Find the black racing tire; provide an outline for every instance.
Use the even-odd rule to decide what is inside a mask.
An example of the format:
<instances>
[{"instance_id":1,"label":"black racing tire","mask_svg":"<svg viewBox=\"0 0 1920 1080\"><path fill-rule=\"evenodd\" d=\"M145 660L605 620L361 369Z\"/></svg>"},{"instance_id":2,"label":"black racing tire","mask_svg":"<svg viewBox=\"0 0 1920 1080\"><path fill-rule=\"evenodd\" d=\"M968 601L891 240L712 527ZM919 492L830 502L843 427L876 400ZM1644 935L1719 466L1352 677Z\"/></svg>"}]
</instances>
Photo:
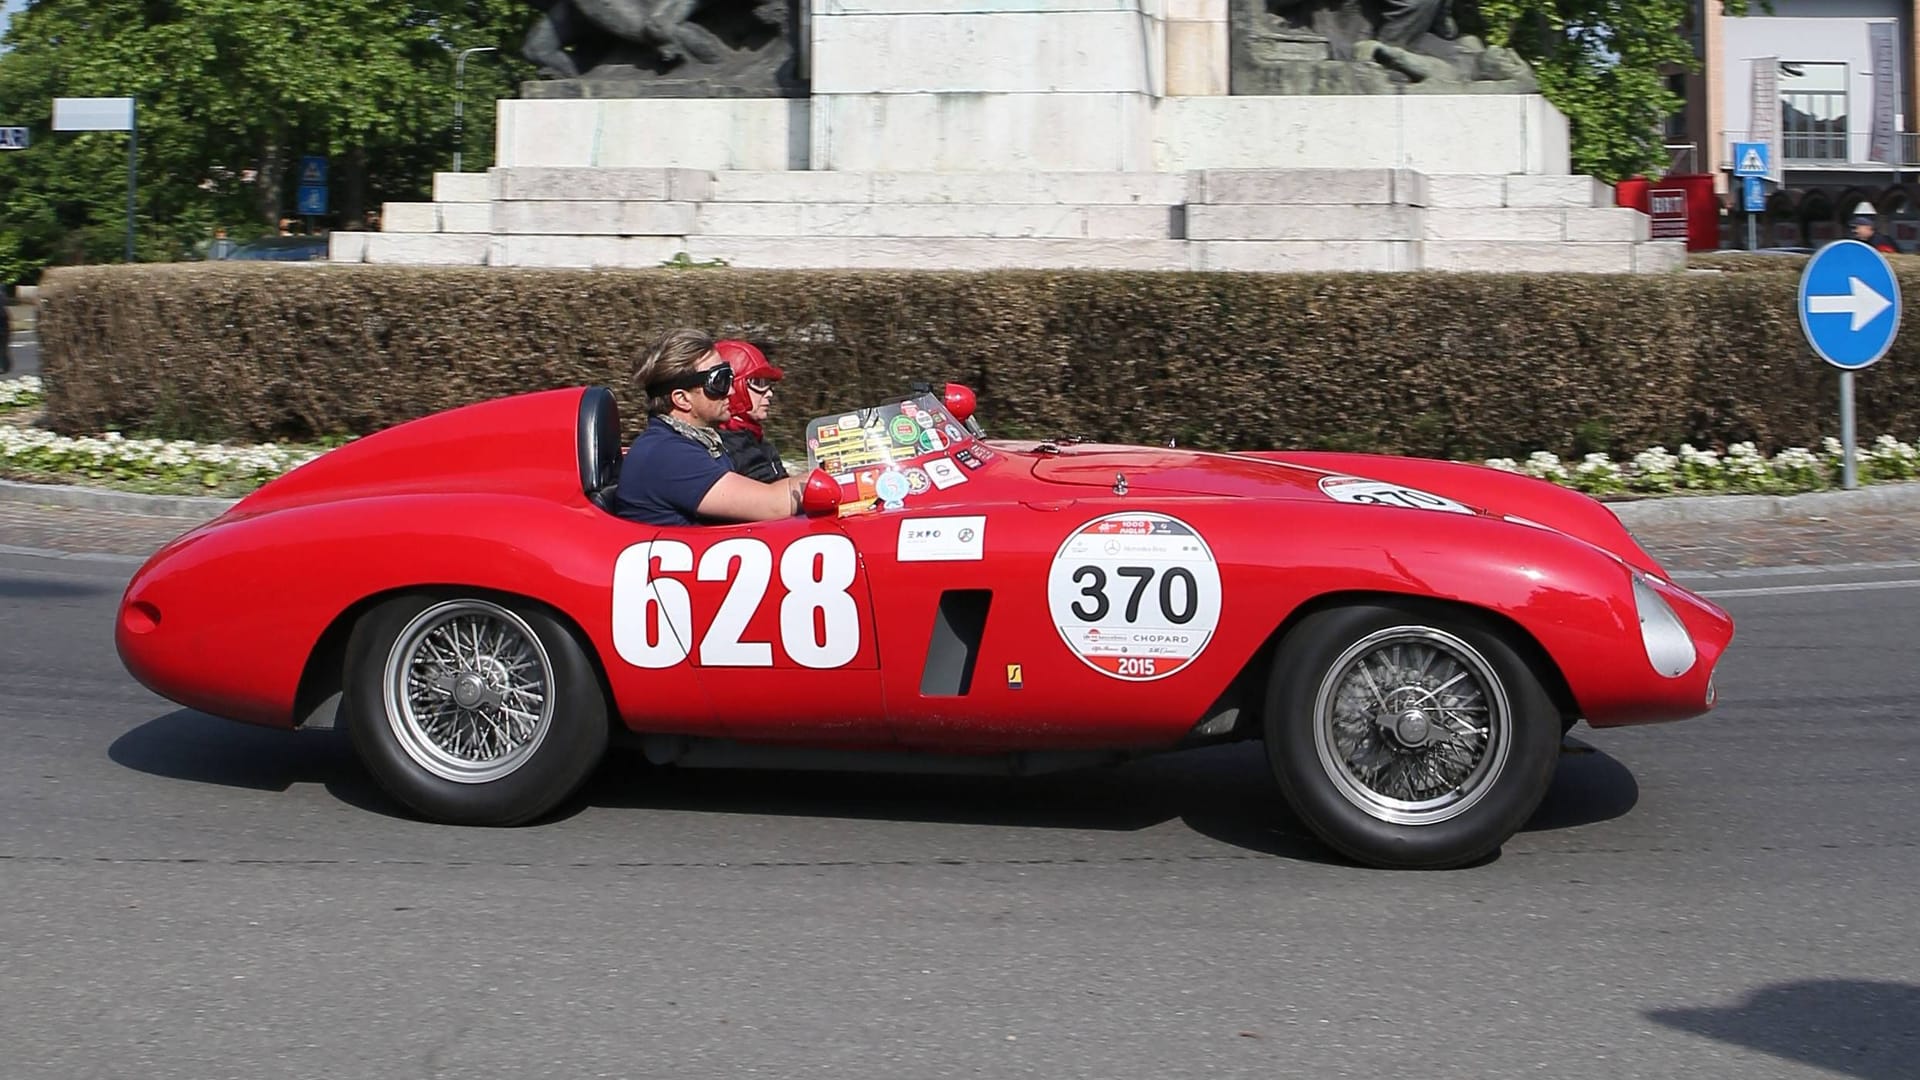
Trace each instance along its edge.
<instances>
[{"instance_id":1,"label":"black racing tire","mask_svg":"<svg viewBox=\"0 0 1920 1080\"><path fill-rule=\"evenodd\" d=\"M1363 864L1398 869L1445 869L1471 864L1496 851L1534 813L1551 784L1558 757L1562 717L1540 680L1493 622L1462 609L1411 598L1332 608L1308 615L1289 631L1277 652L1269 683L1264 735L1270 764L1290 806L1312 831L1338 852Z\"/></svg>"},{"instance_id":2,"label":"black racing tire","mask_svg":"<svg viewBox=\"0 0 1920 1080\"><path fill-rule=\"evenodd\" d=\"M535 604L483 595L410 594L382 602L359 619L347 643L343 700L351 742L360 759L387 793L423 818L457 825L506 826L524 823L552 810L579 788L603 758L609 735L608 704L592 663L570 628Z\"/></svg>"}]
</instances>

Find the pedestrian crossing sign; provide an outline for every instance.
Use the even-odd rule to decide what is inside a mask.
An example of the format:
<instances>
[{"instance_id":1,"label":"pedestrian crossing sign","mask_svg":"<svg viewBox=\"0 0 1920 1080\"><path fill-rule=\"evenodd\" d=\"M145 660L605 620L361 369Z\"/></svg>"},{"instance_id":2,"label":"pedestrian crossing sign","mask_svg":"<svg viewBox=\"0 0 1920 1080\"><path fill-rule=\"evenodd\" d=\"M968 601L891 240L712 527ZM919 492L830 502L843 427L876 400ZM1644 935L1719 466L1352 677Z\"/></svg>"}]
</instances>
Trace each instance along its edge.
<instances>
[{"instance_id":1,"label":"pedestrian crossing sign","mask_svg":"<svg viewBox=\"0 0 1920 1080\"><path fill-rule=\"evenodd\" d=\"M327 184L327 159L320 156L306 156L302 158L299 186L321 186Z\"/></svg>"},{"instance_id":2,"label":"pedestrian crossing sign","mask_svg":"<svg viewBox=\"0 0 1920 1080\"><path fill-rule=\"evenodd\" d=\"M1742 177L1771 175L1770 165L1771 149L1769 143L1755 142L1734 143L1734 175Z\"/></svg>"}]
</instances>

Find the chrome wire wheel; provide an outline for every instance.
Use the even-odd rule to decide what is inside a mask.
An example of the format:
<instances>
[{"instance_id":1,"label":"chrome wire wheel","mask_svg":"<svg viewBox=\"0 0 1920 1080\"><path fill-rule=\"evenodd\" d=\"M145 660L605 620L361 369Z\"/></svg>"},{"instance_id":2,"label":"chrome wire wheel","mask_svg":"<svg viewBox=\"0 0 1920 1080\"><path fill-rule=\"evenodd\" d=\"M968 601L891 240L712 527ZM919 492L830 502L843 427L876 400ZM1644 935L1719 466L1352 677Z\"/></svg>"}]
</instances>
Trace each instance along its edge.
<instances>
[{"instance_id":1,"label":"chrome wire wheel","mask_svg":"<svg viewBox=\"0 0 1920 1080\"><path fill-rule=\"evenodd\" d=\"M1466 812L1494 788L1513 745L1513 717L1506 690L1489 661L1476 648L1450 633L1427 626L1395 626L1369 633L1342 652L1328 669L1316 695L1313 735L1321 765L1342 796L1370 817L1398 825L1436 825Z\"/></svg>"},{"instance_id":2,"label":"chrome wire wheel","mask_svg":"<svg viewBox=\"0 0 1920 1080\"><path fill-rule=\"evenodd\" d=\"M412 618L401 630L387 656L383 681L387 720L401 749L412 761L437 777L463 784L484 784L510 774L532 757L552 727L555 683L552 662L538 636L522 618L500 605L474 598L437 603Z\"/></svg>"}]
</instances>

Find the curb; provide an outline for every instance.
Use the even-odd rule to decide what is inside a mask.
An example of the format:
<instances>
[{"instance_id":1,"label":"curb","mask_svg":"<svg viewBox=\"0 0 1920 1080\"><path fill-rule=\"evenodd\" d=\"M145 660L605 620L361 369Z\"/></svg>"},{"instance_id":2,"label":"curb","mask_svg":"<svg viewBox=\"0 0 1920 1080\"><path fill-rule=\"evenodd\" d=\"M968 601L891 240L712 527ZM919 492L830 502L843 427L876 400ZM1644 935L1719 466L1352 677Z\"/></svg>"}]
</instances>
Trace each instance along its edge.
<instances>
[{"instance_id":1,"label":"curb","mask_svg":"<svg viewBox=\"0 0 1920 1080\"><path fill-rule=\"evenodd\" d=\"M52 506L96 510L156 517L208 520L227 510L240 500L200 496L175 496L136 493L72 485L38 484L0 480L0 503Z\"/></svg>"},{"instance_id":2,"label":"curb","mask_svg":"<svg viewBox=\"0 0 1920 1080\"><path fill-rule=\"evenodd\" d=\"M1920 510L1920 482L1887 482L1851 490L1838 490L1786 495L1711 495L1658 497L1629 501L1603 503L1628 527L1688 524L1738 523L1790 517L1825 516L1848 513Z\"/></svg>"},{"instance_id":3,"label":"curb","mask_svg":"<svg viewBox=\"0 0 1920 1080\"><path fill-rule=\"evenodd\" d=\"M1602 503L1630 528L1636 526L1737 523L1790 517L1823 516L1847 513L1920 510L1920 481L1883 483L1848 491L1824 491L1785 496L1765 495L1710 495L1653 497ZM240 500L214 497L154 495L72 485L37 484L0 480L0 503L68 507L157 517L209 520L235 505Z\"/></svg>"}]
</instances>

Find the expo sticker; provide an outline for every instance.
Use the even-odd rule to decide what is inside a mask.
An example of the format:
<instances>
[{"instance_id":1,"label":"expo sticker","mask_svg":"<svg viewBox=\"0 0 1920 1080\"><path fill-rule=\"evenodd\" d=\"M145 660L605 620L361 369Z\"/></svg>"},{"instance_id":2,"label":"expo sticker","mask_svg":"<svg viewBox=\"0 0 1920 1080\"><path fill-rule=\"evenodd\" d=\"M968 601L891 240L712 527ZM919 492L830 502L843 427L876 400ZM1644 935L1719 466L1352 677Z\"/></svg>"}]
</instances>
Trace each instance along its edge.
<instances>
[{"instance_id":1,"label":"expo sticker","mask_svg":"<svg viewBox=\"0 0 1920 1080\"><path fill-rule=\"evenodd\" d=\"M917 518L901 521L896 559L901 562L958 561L978 561L983 559L985 515L974 516Z\"/></svg>"},{"instance_id":2,"label":"expo sticker","mask_svg":"<svg viewBox=\"0 0 1920 1080\"><path fill-rule=\"evenodd\" d=\"M1218 627L1223 594L1217 565L1208 545L1193 527L1169 515L1137 511L1112 514L1085 523L1070 534L1053 559L1048 578L1048 601L1051 618L1067 647L1081 660L1107 676L1130 681L1153 681L1175 673L1200 655Z\"/></svg>"},{"instance_id":3,"label":"expo sticker","mask_svg":"<svg viewBox=\"0 0 1920 1080\"><path fill-rule=\"evenodd\" d=\"M1349 476L1325 476L1318 482L1321 491L1338 502L1379 505L1467 514L1475 514L1474 510L1455 501L1410 487Z\"/></svg>"}]
</instances>

